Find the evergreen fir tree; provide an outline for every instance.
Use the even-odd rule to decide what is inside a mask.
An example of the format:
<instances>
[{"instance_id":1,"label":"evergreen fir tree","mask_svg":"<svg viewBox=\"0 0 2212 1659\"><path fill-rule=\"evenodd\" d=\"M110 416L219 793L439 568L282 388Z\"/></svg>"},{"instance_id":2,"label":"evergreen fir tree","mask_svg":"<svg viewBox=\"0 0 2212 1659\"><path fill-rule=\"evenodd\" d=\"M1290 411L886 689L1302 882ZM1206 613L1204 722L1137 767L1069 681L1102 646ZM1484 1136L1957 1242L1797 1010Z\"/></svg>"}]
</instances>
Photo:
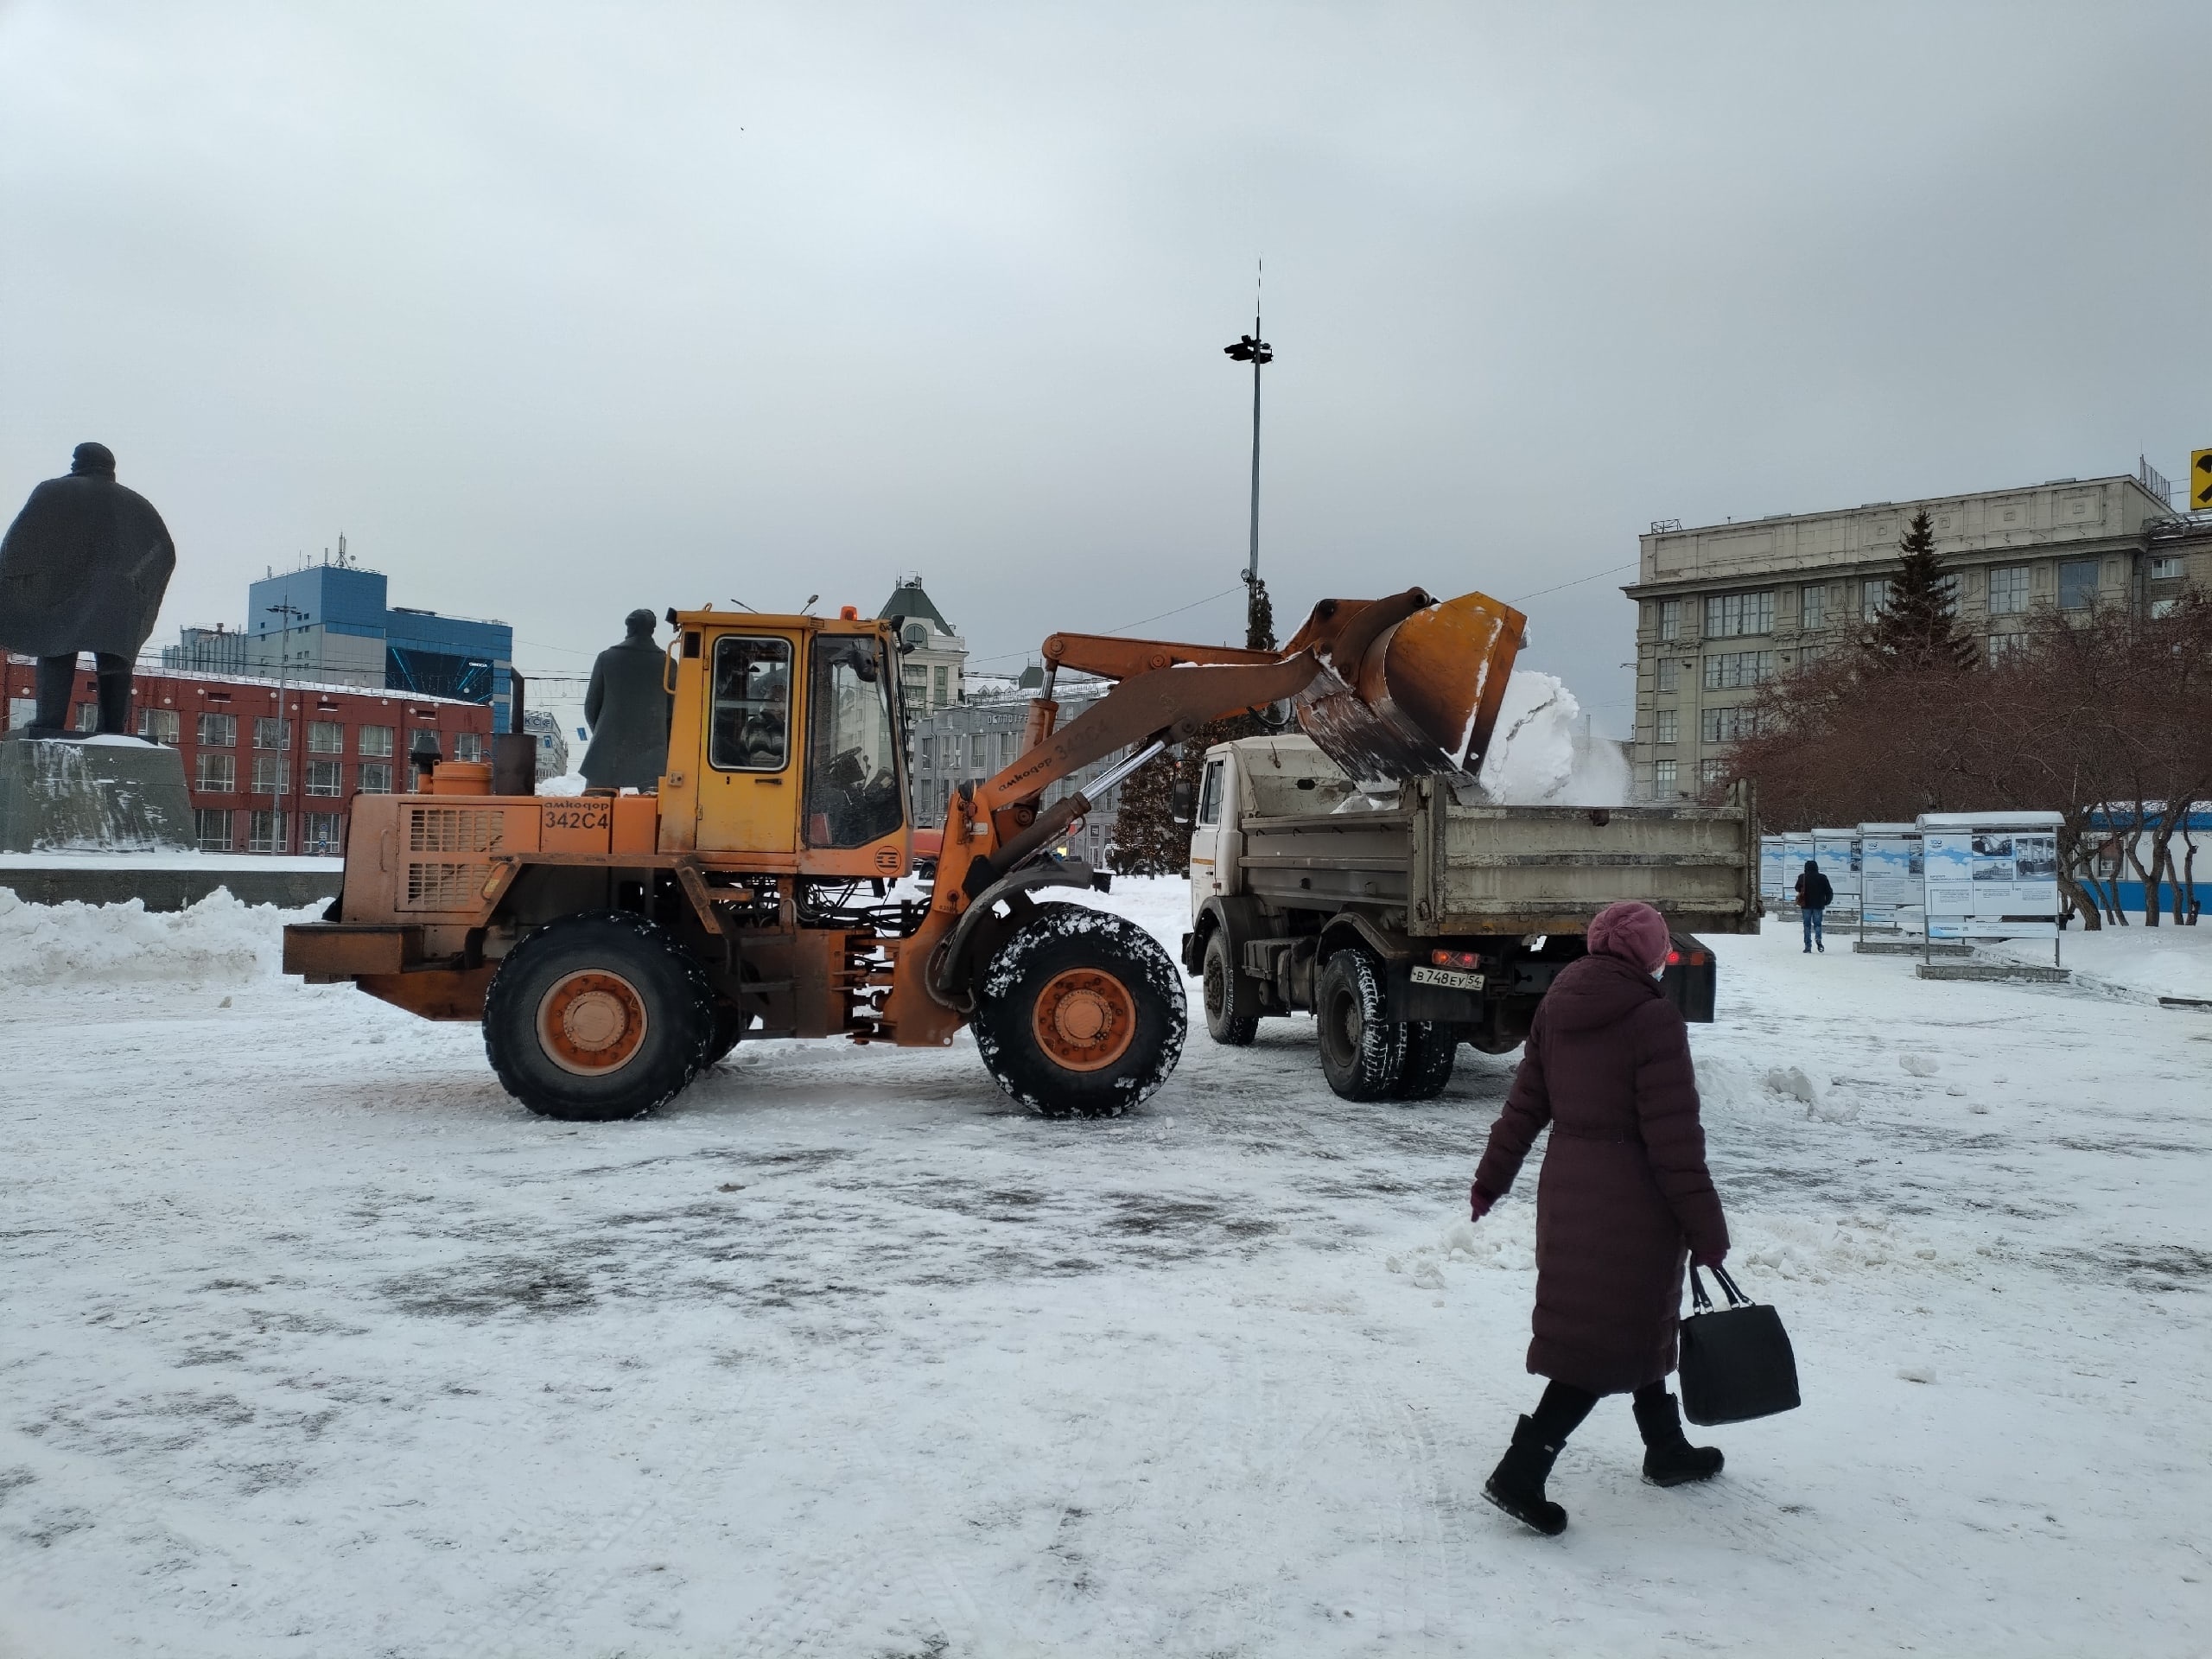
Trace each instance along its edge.
<instances>
[{"instance_id":1,"label":"evergreen fir tree","mask_svg":"<svg viewBox=\"0 0 2212 1659\"><path fill-rule=\"evenodd\" d=\"M1934 537L1929 512L1923 509L1916 513L1900 542L1898 567L1887 597L1862 639L1861 651L1879 672L1937 667L1972 668L1979 659L1974 642L1958 622L1953 593L1934 550Z\"/></svg>"},{"instance_id":2,"label":"evergreen fir tree","mask_svg":"<svg viewBox=\"0 0 2212 1659\"><path fill-rule=\"evenodd\" d=\"M1274 628L1272 604L1263 580L1254 576L1248 587L1248 649L1273 652L1277 649Z\"/></svg>"}]
</instances>

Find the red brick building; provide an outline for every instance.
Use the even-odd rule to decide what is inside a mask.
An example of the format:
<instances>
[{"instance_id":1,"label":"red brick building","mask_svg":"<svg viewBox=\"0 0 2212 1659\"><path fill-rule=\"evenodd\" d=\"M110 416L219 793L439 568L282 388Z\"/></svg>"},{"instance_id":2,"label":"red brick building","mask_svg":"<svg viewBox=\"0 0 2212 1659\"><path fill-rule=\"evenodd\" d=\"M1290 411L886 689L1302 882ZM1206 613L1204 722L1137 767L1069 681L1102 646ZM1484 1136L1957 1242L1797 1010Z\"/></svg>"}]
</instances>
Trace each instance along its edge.
<instances>
[{"instance_id":1,"label":"red brick building","mask_svg":"<svg viewBox=\"0 0 2212 1659\"><path fill-rule=\"evenodd\" d=\"M409 787L408 759L421 733L435 734L443 760L488 760L493 711L486 704L381 690L295 682L284 685L282 715L274 680L173 671L141 671L136 676L133 716L137 734L180 750L202 850L334 855L341 852L353 798L359 793L389 793ZM10 654L4 666L6 730L29 724L35 708L35 661ZM96 676L83 669L73 696L73 724L90 731L97 722Z\"/></svg>"}]
</instances>

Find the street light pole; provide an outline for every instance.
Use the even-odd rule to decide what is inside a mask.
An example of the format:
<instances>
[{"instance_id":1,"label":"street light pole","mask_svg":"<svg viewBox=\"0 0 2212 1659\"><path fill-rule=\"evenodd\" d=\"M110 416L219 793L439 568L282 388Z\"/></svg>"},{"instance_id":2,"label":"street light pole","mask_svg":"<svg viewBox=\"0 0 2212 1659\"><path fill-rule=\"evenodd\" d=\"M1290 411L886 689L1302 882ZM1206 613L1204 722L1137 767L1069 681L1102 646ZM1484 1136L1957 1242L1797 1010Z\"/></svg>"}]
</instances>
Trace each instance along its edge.
<instances>
[{"instance_id":1,"label":"street light pole","mask_svg":"<svg viewBox=\"0 0 2212 1659\"><path fill-rule=\"evenodd\" d=\"M288 601L266 607L269 613L281 615L286 620L280 633L278 707L276 734L280 778L287 788L276 793L278 823L283 826L281 854L288 856L292 849L294 821L298 817L299 801L296 795L288 802L285 797L294 779L290 763L289 721L286 702L287 676L289 663L289 635L296 624L303 625L308 619L308 613ZM298 734L304 742L304 731Z\"/></svg>"},{"instance_id":2,"label":"street light pole","mask_svg":"<svg viewBox=\"0 0 2212 1659\"><path fill-rule=\"evenodd\" d=\"M1273 359L1272 348L1262 336L1261 308L1256 297L1254 330L1236 343L1224 347L1224 354L1235 361L1252 363L1254 372L1254 387L1248 565L1242 577L1248 589L1248 647L1261 649L1273 647L1271 606L1263 616L1264 587L1257 572L1260 485L1262 400L1262 368Z\"/></svg>"}]
</instances>

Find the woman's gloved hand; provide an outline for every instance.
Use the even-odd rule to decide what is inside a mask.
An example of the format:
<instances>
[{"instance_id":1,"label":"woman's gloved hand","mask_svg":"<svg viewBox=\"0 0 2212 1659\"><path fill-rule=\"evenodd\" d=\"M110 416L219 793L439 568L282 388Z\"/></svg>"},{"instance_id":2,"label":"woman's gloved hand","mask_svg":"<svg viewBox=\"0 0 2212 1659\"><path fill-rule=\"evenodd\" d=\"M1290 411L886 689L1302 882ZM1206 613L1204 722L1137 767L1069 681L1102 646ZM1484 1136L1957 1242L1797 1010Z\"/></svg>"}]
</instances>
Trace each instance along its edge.
<instances>
[{"instance_id":1,"label":"woman's gloved hand","mask_svg":"<svg viewBox=\"0 0 2212 1659\"><path fill-rule=\"evenodd\" d=\"M1497 1197L1477 1184L1470 1186L1471 1221L1478 1222L1484 1218L1495 1205Z\"/></svg>"},{"instance_id":2,"label":"woman's gloved hand","mask_svg":"<svg viewBox=\"0 0 2212 1659\"><path fill-rule=\"evenodd\" d=\"M1716 1250L1697 1250L1693 1252L1691 1260L1694 1266L1702 1268L1712 1269L1720 1268L1725 1262L1728 1249L1725 1248Z\"/></svg>"}]
</instances>

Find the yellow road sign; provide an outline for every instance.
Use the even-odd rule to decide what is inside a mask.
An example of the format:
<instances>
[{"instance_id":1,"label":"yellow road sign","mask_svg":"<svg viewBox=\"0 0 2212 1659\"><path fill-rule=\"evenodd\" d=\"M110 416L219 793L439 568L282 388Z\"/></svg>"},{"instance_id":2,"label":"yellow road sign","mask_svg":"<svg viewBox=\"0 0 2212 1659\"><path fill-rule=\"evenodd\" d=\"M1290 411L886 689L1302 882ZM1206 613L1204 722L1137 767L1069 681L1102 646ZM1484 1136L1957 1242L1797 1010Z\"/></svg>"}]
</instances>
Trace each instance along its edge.
<instances>
[{"instance_id":1,"label":"yellow road sign","mask_svg":"<svg viewBox=\"0 0 2212 1659\"><path fill-rule=\"evenodd\" d=\"M2190 510L2212 509L2212 448L2193 451L2185 487Z\"/></svg>"}]
</instances>

